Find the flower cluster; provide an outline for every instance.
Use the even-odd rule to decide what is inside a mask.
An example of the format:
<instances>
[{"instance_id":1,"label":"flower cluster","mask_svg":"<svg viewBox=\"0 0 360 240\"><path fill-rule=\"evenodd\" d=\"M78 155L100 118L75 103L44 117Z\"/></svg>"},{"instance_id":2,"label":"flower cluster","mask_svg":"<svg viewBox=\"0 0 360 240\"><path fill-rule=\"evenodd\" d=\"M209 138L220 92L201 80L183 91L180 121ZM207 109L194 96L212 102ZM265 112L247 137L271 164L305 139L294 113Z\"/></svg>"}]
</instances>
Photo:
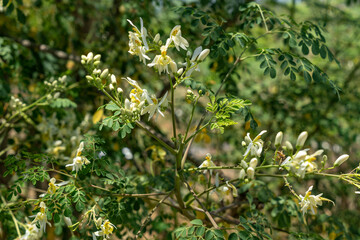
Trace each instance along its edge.
<instances>
[{"instance_id":1,"label":"flower cluster","mask_svg":"<svg viewBox=\"0 0 360 240\"><path fill-rule=\"evenodd\" d=\"M25 231L26 231L24 235L23 235L18 239L23 240L36 240L41 238L42 237L42 233L36 225L37 224L29 223L25 225Z\"/></svg>"},{"instance_id":2,"label":"flower cluster","mask_svg":"<svg viewBox=\"0 0 360 240\"><path fill-rule=\"evenodd\" d=\"M178 52L180 49L187 50L189 44L187 40L182 36L181 29L180 25L175 26L171 31L169 37L165 42L165 45L162 45L162 41L160 39L160 35L156 34L154 38L152 43L148 44L147 39L147 30L143 25L143 21L140 17L141 31L129 20L127 21L131 24L133 31L129 31L129 53L133 55L137 55L142 62L146 65L146 60L151 60L147 53L154 49L159 50L159 54L156 55L151 63L147 64L147 66L156 68L159 74L164 72L169 74L169 66L172 73L176 76L181 76L184 72L183 68L178 69L177 65L173 59L173 58L168 55L168 49L174 46ZM202 50L202 46L196 48L191 58L180 64L184 66L186 72L185 77L189 77L196 68L198 71L197 64L204 60L211 50L207 49ZM151 50L149 46L149 45L151 45Z\"/></svg>"},{"instance_id":3,"label":"flower cluster","mask_svg":"<svg viewBox=\"0 0 360 240\"><path fill-rule=\"evenodd\" d=\"M94 240L99 236L104 238L102 239L109 239L114 229L115 226L115 228L117 227L108 220L105 220L103 224L100 227L101 230L99 231L94 232L92 235ZM102 219L100 217L98 220L102 221Z\"/></svg>"},{"instance_id":4,"label":"flower cluster","mask_svg":"<svg viewBox=\"0 0 360 240\"><path fill-rule=\"evenodd\" d=\"M287 156L285 160L281 163L281 167L286 169L300 178L304 178L307 172L312 172L318 169L318 165L316 162L317 158L323 154L324 150L320 149L311 154L307 154L310 149L302 149L308 137L308 133L304 130L298 137L296 144L296 152L292 154L293 148L291 143L287 141L283 149L287 150L290 154L290 156ZM337 159L334 164L334 167L339 166L349 158L349 155L345 154ZM328 159L326 156L323 156L323 159ZM326 162L323 160L323 165Z\"/></svg>"},{"instance_id":5,"label":"flower cluster","mask_svg":"<svg viewBox=\"0 0 360 240\"><path fill-rule=\"evenodd\" d=\"M12 95L10 101L9 105L12 109L17 110L15 109L19 110L25 107L26 105L25 103L20 100L20 99L13 96Z\"/></svg>"}]
</instances>

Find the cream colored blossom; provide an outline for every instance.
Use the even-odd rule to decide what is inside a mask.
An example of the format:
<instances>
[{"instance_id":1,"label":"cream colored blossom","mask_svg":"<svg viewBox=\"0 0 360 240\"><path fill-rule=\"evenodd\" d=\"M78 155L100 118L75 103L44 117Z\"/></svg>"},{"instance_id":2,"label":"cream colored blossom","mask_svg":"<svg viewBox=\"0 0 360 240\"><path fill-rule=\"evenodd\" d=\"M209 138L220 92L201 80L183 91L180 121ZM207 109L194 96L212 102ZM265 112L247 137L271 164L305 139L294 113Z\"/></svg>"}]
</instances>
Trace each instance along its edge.
<instances>
[{"instance_id":1,"label":"cream colored blossom","mask_svg":"<svg viewBox=\"0 0 360 240\"><path fill-rule=\"evenodd\" d=\"M152 62L153 63L148 64L149 67L155 67L159 70L158 71L160 75L162 72L165 72L169 74L169 66L171 63L174 67L174 63L176 66L176 64L172 59L172 58L167 55L167 50L170 43L170 41L167 41L166 45L162 46L160 49L161 53L160 55L156 55Z\"/></svg>"},{"instance_id":2,"label":"cream colored blossom","mask_svg":"<svg viewBox=\"0 0 360 240\"><path fill-rule=\"evenodd\" d=\"M105 220L103 224L102 224L100 228L102 230L93 233L92 235L94 240L99 236L104 238L102 239L110 239L110 236L113 232L114 228L116 228L117 227L108 220Z\"/></svg>"},{"instance_id":3,"label":"cream colored blossom","mask_svg":"<svg viewBox=\"0 0 360 240\"><path fill-rule=\"evenodd\" d=\"M84 142L81 142L78 149L77 150L76 156L77 157L73 158L73 163L71 164L67 164L66 167L72 166L72 171L76 171L76 173L80 170L81 170L84 164L86 165L90 163L90 161L85 157L81 155L84 148Z\"/></svg>"},{"instance_id":4,"label":"cream colored blossom","mask_svg":"<svg viewBox=\"0 0 360 240\"><path fill-rule=\"evenodd\" d=\"M261 136L268 131L264 130L263 130L252 140L250 137L250 133L247 133L247 135L245 138L245 140L248 145L247 149L243 156L247 156L249 153L253 156L255 156L260 157L263 147L263 140L261 140Z\"/></svg>"},{"instance_id":5,"label":"cream colored blossom","mask_svg":"<svg viewBox=\"0 0 360 240\"><path fill-rule=\"evenodd\" d=\"M201 168L210 167L214 167L217 166L213 163L211 154L209 153L207 153L205 161L198 167ZM206 174L207 172L207 170L204 170L203 173ZM212 170L210 170L210 174L212 174Z\"/></svg>"},{"instance_id":6,"label":"cream colored blossom","mask_svg":"<svg viewBox=\"0 0 360 240\"><path fill-rule=\"evenodd\" d=\"M170 38L173 42L177 50L180 51L180 47L185 50L186 50L188 46L189 48L189 44L186 39L182 37L181 32L181 27L180 25L176 25L172 30L170 34Z\"/></svg>"},{"instance_id":7,"label":"cream colored blossom","mask_svg":"<svg viewBox=\"0 0 360 240\"><path fill-rule=\"evenodd\" d=\"M309 211L310 209L310 214L315 215L317 206L321 206L322 205L322 201L321 199L322 193L317 195L311 195L311 192L313 188L313 186L310 186L306 193L304 197L301 195L299 195L301 202L299 203L302 211L303 215Z\"/></svg>"}]
</instances>

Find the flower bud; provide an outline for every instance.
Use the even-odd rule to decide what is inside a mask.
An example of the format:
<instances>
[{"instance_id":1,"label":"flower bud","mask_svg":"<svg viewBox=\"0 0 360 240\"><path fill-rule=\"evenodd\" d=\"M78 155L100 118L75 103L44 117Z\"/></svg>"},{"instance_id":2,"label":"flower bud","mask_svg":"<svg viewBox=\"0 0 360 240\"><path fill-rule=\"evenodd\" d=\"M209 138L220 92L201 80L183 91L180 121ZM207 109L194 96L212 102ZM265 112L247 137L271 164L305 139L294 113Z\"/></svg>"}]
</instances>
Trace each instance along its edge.
<instances>
[{"instance_id":1,"label":"flower bud","mask_svg":"<svg viewBox=\"0 0 360 240\"><path fill-rule=\"evenodd\" d=\"M344 154L339 157L338 158L334 163L334 167L340 166L342 164L349 158L349 155L348 154Z\"/></svg>"},{"instance_id":2,"label":"flower bud","mask_svg":"<svg viewBox=\"0 0 360 240\"><path fill-rule=\"evenodd\" d=\"M82 63L84 65L86 62L87 61L82 59L81 61L81 65Z\"/></svg>"},{"instance_id":3,"label":"flower bud","mask_svg":"<svg viewBox=\"0 0 360 240\"><path fill-rule=\"evenodd\" d=\"M299 136L296 143L296 148L298 149L302 148L308 136L308 135L307 131L303 131Z\"/></svg>"},{"instance_id":4,"label":"flower bud","mask_svg":"<svg viewBox=\"0 0 360 240\"><path fill-rule=\"evenodd\" d=\"M114 90L114 88L113 84L109 84L109 87L110 91Z\"/></svg>"},{"instance_id":5,"label":"flower bud","mask_svg":"<svg viewBox=\"0 0 360 240\"><path fill-rule=\"evenodd\" d=\"M87 56L87 60L91 60L90 61L93 59L93 53L91 52L89 52Z\"/></svg>"},{"instance_id":6,"label":"flower bud","mask_svg":"<svg viewBox=\"0 0 360 240\"><path fill-rule=\"evenodd\" d=\"M250 166L247 170L247 175L249 179L254 179L254 176L255 172L253 168L251 167Z\"/></svg>"},{"instance_id":7,"label":"flower bud","mask_svg":"<svg viewBox=\"0 0 360 240\"><path fill-rule=\"evenodd\" d=\"M198 61L202 61L206 58L210 51L209 49L204 49L199 55L197 59Z\"/></svg>"},{"instance_id":8,"label":"flower bud","mask_svg":"<svg viewBox=\"0 0 360 240\"><path fill-rule=\"evenodd\" d=\"M86 75L86 79L89 81L93 81L94 80L92 76L88 75Z\"/></svg>"},{"instance_id":9,"label":"flower bud","mask_svg":"<svg viewBox=\"0 0 360 240\"><path fill-rule=\"evenodd\" d=\"M111 74L111 83L115 85L117 84L116 78L114 74Z\"/></svg>"},{"instance_id":10,"label":"flower bud","mask_svg":"<svg viewBox=\"0 0 360 240\"><path fill-rule=\"evenodd\" d=\"M276 148L280 147L283 137L283 132L281 131L277 133L275 140L275 144L274 144Z\"/></svg>"},{"instance_id":11,"label":"flower bud","mask_svg":"<svg viewBox=\"0 0 360 240\"><path fill-rule=\"evenodd\" d=\"M56 92L53 97L56 99L57 98L60 96L60 92Z\"/></svg>"},{"instance_id":12,"label":"flower bud","mask_svg":"<svg viewBox=\"0 0 360 240\"><path fill-rule=\"evenodd\" d=\"M108 76L109 70L108 69L104 69L100 76L101 79L103 79L107 77Z\"/></svg>"},{"instance_id":13,"label":"flower bud","mask_svg":"<svg viewBox=\"0 0 360 240\"><path fill-rule=\"evenodd\" d=\"M245 178L246 174L244 169L241 169L239 176L239 179L243 180Z\"/></svg>"},{"instance_id":14,"label":"flower bud","mask_svg":"<svg viewBox=\"0 0 360 240\"><path fill-rule=\"evenodd\" d=\"M177 70L177 66L175 62L173 61L171 61L170 64L171 71L174 73L177 72L178 68Z\"/></svg>"},{"instance_id":15,"label":"flower bud","mask_svg":"<svg viewBox=\"0 0 360 240\"><path fill-rule=\"evenodd\" d=\"M248 168L248 165L243 159L240 164L240 166L244 168Z\"/></svg>"},{"instance_id":16,"label":"flower bud","mask_svg":"<svg viewBox=\"0 0 360 240\"><path fill-rule=\"evenodd\" d=\"M291 143L288 141L286 141L285 144L286 149L290 151L293 151L293 147Z\"/></svg>"},{"instance_id":17,"label":"flower bud","mask_svg":"<svg viewBox=\"0 0 360 240\"><path fill-rule=\"evenodd\" d=\"M68 227L72 225L73 225L72 222L71 218L67 217L64 217L64 221L65 223Z\"/></svg>"},{"instance_id":18,"label":"flower bud","mask_svg":"<svg viewBox=\"0 0 360 240\"><path fill-rule=\"evenodd\" d=\"M92 64L96 67L100 64L100 61L96 61Z\"/></svg>"},{"instance_id":19,"label":"flower bud","mask_svg":"<svg viewBox=\"0 0 360 240\"><path fill-rule=\"evenodd\" d=\"M258 161L257 158L252 158L249 164L249 166L255 169L257 165Z\"/></svg>"},{"instance_id":20,"label":"flower bud","mask_svg":"<svg viewBox=\"0 0 360 240\"><path fill-rule=\"evenodd\" d=\"M180 68L177 72L178 75L181 75L183 72L183 68Z\"/></svg>"},{"instance_id":21,"label":"flower bud","mask_svg":"<svg viewBox=\"0 0 360 240\"><path fill-rule=\"evenodd\" d=\"M98 53L97 55L95 55L93 59L95 60L93 61L100 61L101 57L100 53L99 55Z\"/></svg>"},{"instance_id":22,"label":"flower bud","mask_svg":"<svg viewBox=\"0 0 360 240\"><path fill-rule=\"evenodd\" d=\"M82 60L86 61L87 59L88 58L84 55L81 55L81 60Z\"/></svg>"},{"instance_id":23,"label":"flower bud","mask_svg":"<svg viewBox=\"0 0 360 240\"><path fill-rule=\"evenodd\" d=\"M245 141L242 141L242 146L245 147L247 145Z\"/></svg>"},{"instance_id":24,"label":"flower bud","mask_svg":"<svg viewBox=\"0 0 360 240\"><path fill-rule=\"evenodd\" d=\"M117 89L118 94L119 93L123 93L123 89L119 87Z\"/></svg>"},{"instance_id":25,"label":"flower bud","mask_svg":"<svg viewBox=\"0 0 360 240\"><path fill-rule=\"evenodd\" d=\"M158 43L158 42L160 39L160 35L158 32L155 36L153 41L156 43Z\"/></svg>"}]
</instances>

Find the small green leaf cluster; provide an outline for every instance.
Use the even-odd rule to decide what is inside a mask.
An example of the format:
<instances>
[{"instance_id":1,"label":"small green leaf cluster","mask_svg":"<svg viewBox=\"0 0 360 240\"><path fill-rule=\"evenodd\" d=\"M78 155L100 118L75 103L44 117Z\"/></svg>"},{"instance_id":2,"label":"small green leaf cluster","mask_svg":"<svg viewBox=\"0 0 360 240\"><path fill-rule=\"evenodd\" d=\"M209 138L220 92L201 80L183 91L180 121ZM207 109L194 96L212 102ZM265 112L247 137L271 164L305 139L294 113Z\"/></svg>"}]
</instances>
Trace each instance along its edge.
<instances>
[{"instance_id":1,"label":"small green leaf cluster","mask_svg":"<svg viewBox=\"0 0 360 240\"><path fill-rule=\"evenodd\" d=\"M175 239L182 240L194 240L198 239L211 240L224 240L225 238L223 231L218 229L208 228L204 226L202 220L198 219L196 219L189 222L193 225L191 226L186 226L178 228L173 232Z\"/></svg>"},{"instance_id":2,"label":"small green leaf cluster","mask_svg":"<svg viewBox=\"0 0 360 240\"><path fill-rule=\"evenodd\" d=\"M206 110L214 114L215 117L214 122L211 123L211 129L216 129L220 131L222 134L224 131L224 127L230 126L238 123L231 119L231 116L246 106L252 105L251 104L251 102L247 100L244 100L232 97L220 98L216 100L215 96L211 96L210 101L207 106Z\"/></svg>"}]
</instances>

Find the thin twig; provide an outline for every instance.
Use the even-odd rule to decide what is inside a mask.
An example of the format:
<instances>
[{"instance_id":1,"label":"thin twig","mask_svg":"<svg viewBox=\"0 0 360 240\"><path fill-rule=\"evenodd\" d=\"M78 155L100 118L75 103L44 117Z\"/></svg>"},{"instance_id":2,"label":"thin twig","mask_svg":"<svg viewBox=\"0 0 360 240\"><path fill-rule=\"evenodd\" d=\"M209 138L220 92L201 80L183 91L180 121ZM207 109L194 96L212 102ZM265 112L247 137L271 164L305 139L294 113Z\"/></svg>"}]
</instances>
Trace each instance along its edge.
<instances>
[{"instance_id":1,"label":"thin twig","mask_svg":"<svg viewBox=\"0 0 360 240\"><path fill-rule=\"evenodd\" d=\"M185 179L184 182L186 185L188 189L194 197L195 199L199 204L204 211L205 215L207 216L214 228L219 229L219 227L209 212L203 204L198 198L196 194L192 188L191 187Z\"/></svg>"},{"instance_id":2,"label":"thin twig","mask_svg":"<svg viewBox=\"0 0 360 240\"><path fill-rule=\"evenodd\" d=\"M18 224L17 220L11 210L10 209L8 210L12 218L15 225L16 230L19 237L20 238L21 238L21 234ZM1 198L5 206L7 205L7 203L3 196L1 196Z\"/></svg>"},{"instance_id":3,"label":"thin twig","mask_svg":"<svg viewBox=\"0 0 360 240\"><path fill-rule=\"evenodd\" d=\"M136 235L135 234L135 239L139 239L138 238L144 228L151 219L151 217L160 205L169 197L172 192L171 192L167 194L164 198L160 200L148 215L146 219L145 219Z\"/></svg>"}]
</instances>

